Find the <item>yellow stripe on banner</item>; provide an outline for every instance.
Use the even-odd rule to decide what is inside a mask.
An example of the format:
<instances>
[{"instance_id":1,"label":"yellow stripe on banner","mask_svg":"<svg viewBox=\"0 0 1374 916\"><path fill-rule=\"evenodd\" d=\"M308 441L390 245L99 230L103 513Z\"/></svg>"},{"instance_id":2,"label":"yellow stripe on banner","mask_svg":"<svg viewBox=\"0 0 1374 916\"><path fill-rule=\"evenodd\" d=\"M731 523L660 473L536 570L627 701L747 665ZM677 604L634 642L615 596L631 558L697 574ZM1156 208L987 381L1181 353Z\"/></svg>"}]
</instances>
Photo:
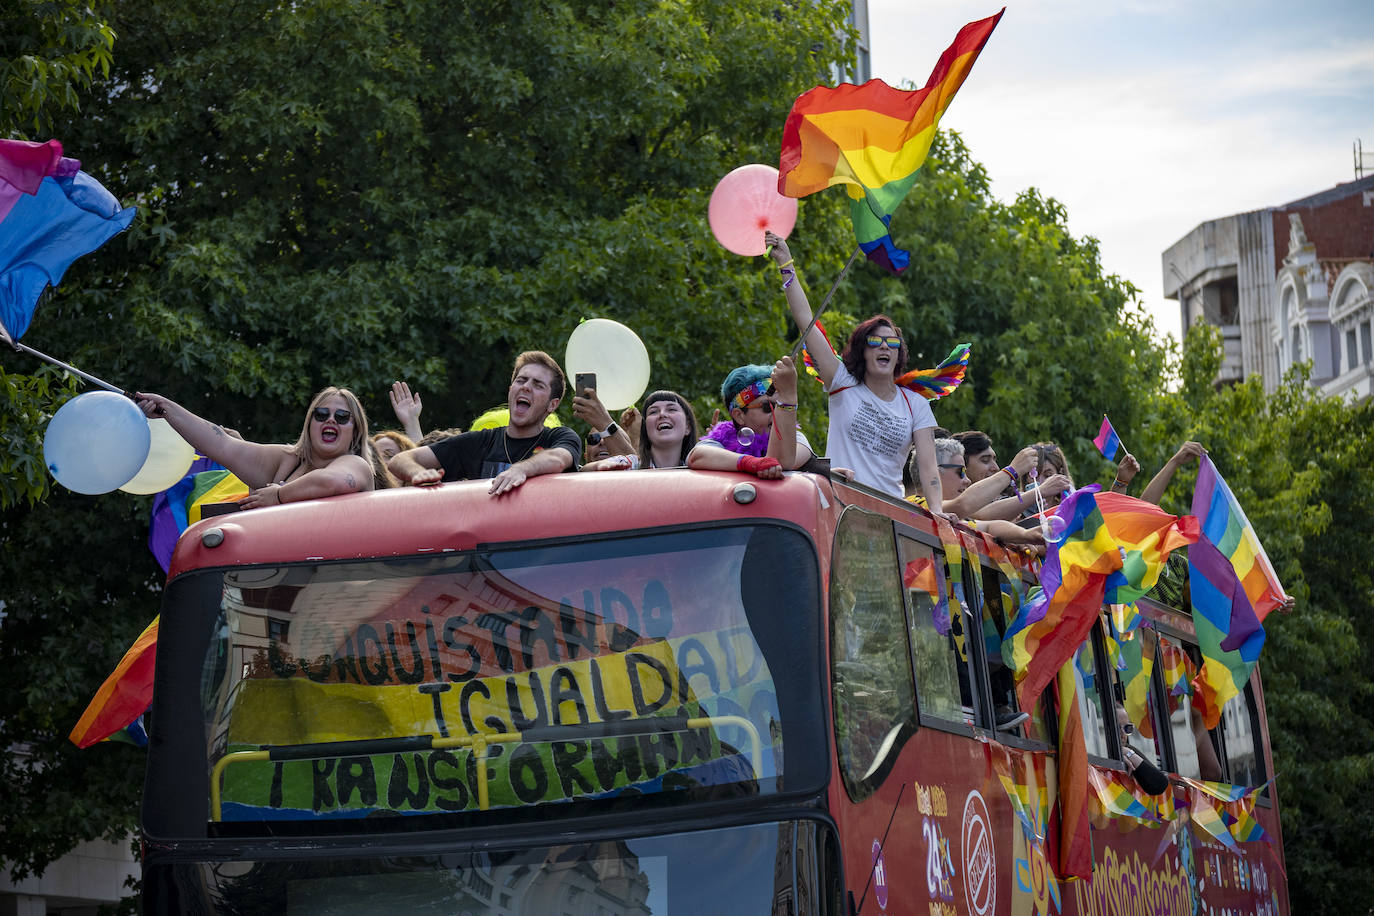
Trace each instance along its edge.
<instances>
[{"instance_id":1,"label":"yellow stripe on banner","mask_svg":"<svg viewBox=\"0 0 1374 916\"><path fill-rule=\"evenodd\" d=\"M422 692L416 685L320 683L299 676L250 678L240 682L230 715L228 742L231 746L288 745L370 738L388 738L430 733L466 734L520 731L515 716L552 725L569 725L674 712L677 708L769 677L766 666L745 629L706 632L647 644L624 652L575 661L567 661L513 674L486 677L449 685L443 692ZM355 660L360 667L369 664L367 659Z\"/></svg>"}]
</instances>

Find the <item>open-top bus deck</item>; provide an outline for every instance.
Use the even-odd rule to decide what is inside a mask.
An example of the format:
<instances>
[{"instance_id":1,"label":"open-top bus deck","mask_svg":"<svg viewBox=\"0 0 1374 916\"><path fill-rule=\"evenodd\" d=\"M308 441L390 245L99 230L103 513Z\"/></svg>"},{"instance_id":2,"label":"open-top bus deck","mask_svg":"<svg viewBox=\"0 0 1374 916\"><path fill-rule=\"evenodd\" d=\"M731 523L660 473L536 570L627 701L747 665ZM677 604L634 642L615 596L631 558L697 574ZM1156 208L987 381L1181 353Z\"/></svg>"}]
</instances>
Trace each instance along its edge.
<instances>
[{"instance_id":1,"label":"open-top bus deck","mask_svg":"<svg viewBox=\"0 0 1374 916\"><path fill-rule=\"evenodd\" d=\"M1109 914L1288 913L1276 798L1271 785L1252 804L1267 841L1225 845L1197 829L1194 780L1204 772L1186 704L1165 693L1157 669L1148 693L1152 739L1135 739L1142 754L1176 776L1163 796L1143 796L1125 767L1116 711L1119 681L1097 631L1087 645L1080 705L1095 798L1135 799L1131 814L1093 804L1092 881L1057 881L1055 709L1047 696L1032 717L1017 722L1011 677L996 646L1024 586L1034 582L1028 563L968 528L948 550L927 513L839 480L794 473L779 481L679 470L543 476L496 500L482 481L360 494L210 518L186 531L174 556L161 619L144 812L144 904L146 912L333 913L392 911L489 914L736 913ZM1256 787L1272 773L1258 672L1209 738L1227 782ZM1161 602L1142 601L1152 656L1192 651L1190 618Z\"/></svg>"}]
</instances>

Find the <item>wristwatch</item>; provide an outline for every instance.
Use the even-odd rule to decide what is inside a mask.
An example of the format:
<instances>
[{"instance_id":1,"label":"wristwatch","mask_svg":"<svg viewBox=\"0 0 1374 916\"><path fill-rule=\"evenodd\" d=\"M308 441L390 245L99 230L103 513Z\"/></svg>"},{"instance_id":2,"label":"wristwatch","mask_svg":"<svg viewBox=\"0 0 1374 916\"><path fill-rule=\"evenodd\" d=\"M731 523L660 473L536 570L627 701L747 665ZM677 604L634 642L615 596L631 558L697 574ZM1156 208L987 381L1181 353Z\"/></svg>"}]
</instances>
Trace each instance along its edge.
<instances>
[{"instance_id":1,"label":"wristwatch","mask_svg":"<svg viewBox=\"0 0 1374 916\"><path fill-rule=\"evenodd\" d=\"M613 420L600 435L602 439L615 435L619 430L618 426Z\"/></svg>"}]
</instances>

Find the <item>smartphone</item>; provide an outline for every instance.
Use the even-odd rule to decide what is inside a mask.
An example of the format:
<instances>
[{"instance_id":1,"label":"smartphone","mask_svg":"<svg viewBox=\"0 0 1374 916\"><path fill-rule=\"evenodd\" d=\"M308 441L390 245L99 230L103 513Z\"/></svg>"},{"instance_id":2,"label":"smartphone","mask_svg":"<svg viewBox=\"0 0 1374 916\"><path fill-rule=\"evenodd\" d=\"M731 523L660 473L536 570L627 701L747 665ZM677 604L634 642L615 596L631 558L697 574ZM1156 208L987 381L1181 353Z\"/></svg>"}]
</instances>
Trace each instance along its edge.
<instances>
[{"instance_id":1,"label":"smartphone","mask_svg":"<svg viewBox=\"0 0 1374 916\"><path fill-rule=\"evenodd\" d=\"M595 373L577 373L575 376L575 396L582 397L587 389L596 390L597 380Z\"/></svg>"}]
</instances>

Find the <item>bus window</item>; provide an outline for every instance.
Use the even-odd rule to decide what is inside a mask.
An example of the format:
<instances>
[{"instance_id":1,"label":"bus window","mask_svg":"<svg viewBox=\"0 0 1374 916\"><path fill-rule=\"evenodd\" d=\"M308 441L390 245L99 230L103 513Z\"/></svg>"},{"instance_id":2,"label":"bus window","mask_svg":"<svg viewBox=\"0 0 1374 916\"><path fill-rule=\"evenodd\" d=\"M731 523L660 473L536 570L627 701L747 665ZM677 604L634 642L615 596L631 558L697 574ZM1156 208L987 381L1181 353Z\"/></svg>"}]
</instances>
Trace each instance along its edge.
<instances>
[{"instance_id":1,"label":"bus window","mask_svg":"<svg viewBox=\"0 0 1374 916\"><path fill-rule=\"evenodd\" d=\"M931 547L906 537L899 536L898 541L902 575L910 605L909 631L921 718L931 717L952 722L972 722L972 708L967 676L955 642L949 599L946 593L943 558L937 558Z\"/></svg>"},{"instance_id":2,"label":"bus window","mask_svg":"<svg viewBox=\"0 0 1374 916\"><path fill-rule=\"evenodd\" d=\"M1015 684L1015 671L1004 662L1002 643L1008 624L1015 612L1017 598L1014 591L998 570L983 565L980 572L983 586L979 611L982 650L988 673L996 729L1004 735L1027 736L1037 742L1048 744L1056 742L1051 724L1050 703L1051 689L1042 692L1034 715L1022 720Z\"/></svg>"},{"instance_id":3,"label":"bus window","mask_svg":"<svg viewBox=\"0 0 1374 916\"><path fill-rule=\"evenodd\" d=\"M835 536L830 585L830 612L835 728L840 771L852 799L859 802L881 782L902 744L915 728L915 700L901 586L892 523L888 518L852 508L843 513Z\"/></svg>"},{"instance_id":4,"label":"bus window","mask_svg":"<svg viewBox=\"0 0 1374 916\"><path fill-rule=\"evenodd\" d=\"M1257 716L1252 685L1247 683L1244 692L1232 698L1224 705L1221 720L1221 728L1229 781L1234 785L1256 787L1265 781L1263 759L1259 751Z\"/></svg>"},{"instance_id":5,"label":"bus window","mask_svg":"<svg viewBox=\"0 0 1374 916\"><path fill-rule=\"evenodd\" d=\"M810 723L819 723L818 580L814 550L803 534L782 527L761 525L708 528L409 559L205 571L170 589L167 608L185 620L201 617L202 696L194 714L176 694L167 700L176 746L157 756L168 771L198 758L210 779L210 821L287 821L495 811L630 794L698 799L780 792L785 772L789 790L820 785L824 778L823 740ZM197 805L169 798L146 817L168 833L184 830ZM190 579L214 586L210 604ZM174 628L164 648L176 646Z\"/></svg>"},{"instance_id":6,"label":"bus window","mask_svg":"<svg viewBox=\"0 0 1374 916\"><path fill-rule=\"evenodd\" d=\"M1107 670L1099 664L1098 648L1100 637L1100 622L1094 628L1076 656L1080 676L1079 707L1085 739L1087 754L1101 758L1109 758L1111 753L1107 737L1107 724L1109 720L1104 709L1099 672Z\"/></svg>"}]
</instances>

